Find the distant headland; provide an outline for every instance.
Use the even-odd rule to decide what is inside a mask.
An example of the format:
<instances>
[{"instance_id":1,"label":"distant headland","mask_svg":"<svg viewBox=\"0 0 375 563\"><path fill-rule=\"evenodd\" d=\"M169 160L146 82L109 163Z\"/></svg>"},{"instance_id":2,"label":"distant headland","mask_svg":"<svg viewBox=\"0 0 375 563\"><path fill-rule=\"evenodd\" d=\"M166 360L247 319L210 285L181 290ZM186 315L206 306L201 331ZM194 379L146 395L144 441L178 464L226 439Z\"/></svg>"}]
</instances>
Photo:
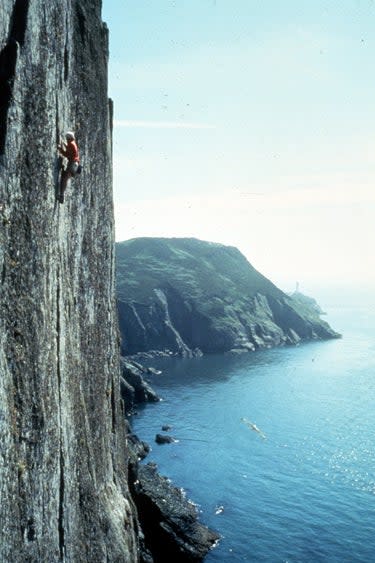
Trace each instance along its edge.
<instances>
[{"instance_id":1,"label":"distant headland","mask_svg":"<svg viewBox=\"0 0 375 563\"><path fill-rule=\"evenodd\" d=\"M117 276L117 292L120 327L123 339L123 354L128 355L142 354L191 356L209 353L240 353L278 346L295 345L301 342L341 337L320 317L323 313L315 300L297 291L288 296L254 268L240 251L233 247L191 238L138 238L116 244Z\"/></svg>"}]
</instances>

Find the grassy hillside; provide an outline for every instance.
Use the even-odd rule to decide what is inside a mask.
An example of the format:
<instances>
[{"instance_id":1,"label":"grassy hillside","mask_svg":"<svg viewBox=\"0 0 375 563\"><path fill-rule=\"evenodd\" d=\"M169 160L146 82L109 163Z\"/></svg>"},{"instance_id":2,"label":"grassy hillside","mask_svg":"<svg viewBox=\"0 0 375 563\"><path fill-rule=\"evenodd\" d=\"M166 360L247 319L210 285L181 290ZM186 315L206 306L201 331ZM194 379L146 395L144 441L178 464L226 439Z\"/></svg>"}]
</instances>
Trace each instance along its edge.
<instances>
[{"instance_id":1,"label":"grassy hillside","mask_svg":"<svg viewBox=\"0 0 375 563\"><path fill-rule=\"evenodd\" d=\"M312 338L328 337L330 327L321 320L317 308L309 305L309 300L295 299L286 295L254 268L236 248L190 238L139 238L116 244L117 270L117 293L120 304L120 323L128 343L136 347L138 338L144 348L156 343L158 347L174 339L170 332L178 333L187 347L198 347L207 351L222 350L235 347L253 348Z\"/></svg>"},{"instance_id":2,"label":"grassy hillside","mask_svg":"<svg viewBox=\"0 0 375 563\"><path fill-rule=\"evenodd\" d=\"M116 244L117 270L117 289L119 298L137 300L144 302L151 300L152 290L156 287L171 285L179 291L197 299L214 298L215 296L226 297L232 301L240 295L252 296L258 293L267 293L278 297L281 291L257 271L236 248L189 238L138 238Z\"/></svg>"}]
</instances>

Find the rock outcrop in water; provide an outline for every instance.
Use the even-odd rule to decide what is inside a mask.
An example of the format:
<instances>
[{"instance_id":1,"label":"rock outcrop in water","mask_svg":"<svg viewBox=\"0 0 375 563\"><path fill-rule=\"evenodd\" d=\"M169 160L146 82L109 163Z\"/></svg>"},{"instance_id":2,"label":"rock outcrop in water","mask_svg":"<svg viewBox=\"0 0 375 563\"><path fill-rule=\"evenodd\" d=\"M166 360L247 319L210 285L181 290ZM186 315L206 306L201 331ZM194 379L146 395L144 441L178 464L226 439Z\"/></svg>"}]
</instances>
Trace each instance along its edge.
<instances>
[{"instance_id":1,"label":"rock outcrop in water","mask_svg":"<svg viewBox=\"0 0 375 563\"><path fill-rule=\"evenodd\" d=\"M131 355L153 351L191 356L201 351L205 353L222 352L241 352L311 340L334 338L339 336L327 323L321 320L319 311L309 299L295 299L285 294L252 267L243 255L235 248L193 239L166 239L140 238L116 244L117 266L117 289L120 326L123 337L123 350L126 354Z\"/></svg>"},{"instance_id":2,"label":"rock outcrop in water","mask_svg":"<svg viewBox=\"0 0 375 563\"><path fill-rule=\"evenodd\" d=\"M192 563L201 561L207 553L219 539L219 535L200 525L197 519L198 510L195 505L188 501L181 490L171 485L167 478L160 476L155 465L150 463L143 466L139 465L132 489L133 496L139 510L142 527L146 535L146 549L155 554L164 554L155 558L155 563L163 563L167 561L179 563Z\"/></svg>"}]
</instances>

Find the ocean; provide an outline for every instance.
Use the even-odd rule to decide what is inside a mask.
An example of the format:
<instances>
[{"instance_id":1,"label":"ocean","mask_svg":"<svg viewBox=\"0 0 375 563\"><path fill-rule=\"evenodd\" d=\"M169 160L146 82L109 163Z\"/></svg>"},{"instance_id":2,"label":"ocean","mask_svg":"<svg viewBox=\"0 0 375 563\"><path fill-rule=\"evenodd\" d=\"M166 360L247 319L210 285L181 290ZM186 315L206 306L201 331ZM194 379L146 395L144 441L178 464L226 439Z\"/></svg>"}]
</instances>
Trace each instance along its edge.
<instances>
[{"instance_id":1,"label":"ocean","mask_svg":"<svg viewBox=\"0 0 375 563\"><path fill-rule=\"evenodd\" d=\"M144 462L155 461L161 474L186 491L187 496L197 504L201 521L221 534L220 543L206 557L205 562L338 562L375 562L375 302L350 305L325 304L326 318L333 328L343 334L342 339L267 350L238 356L216 355L188 360L177 359L152 361L151 365L162 370L162 374L150 376L151 384L162 398L162 402L141 407L132 419L133 431L153 448ZM171 425L169 434L177 440L174 444L157 445L154 440L163 425Z\"/></svg>"}]
</instances>

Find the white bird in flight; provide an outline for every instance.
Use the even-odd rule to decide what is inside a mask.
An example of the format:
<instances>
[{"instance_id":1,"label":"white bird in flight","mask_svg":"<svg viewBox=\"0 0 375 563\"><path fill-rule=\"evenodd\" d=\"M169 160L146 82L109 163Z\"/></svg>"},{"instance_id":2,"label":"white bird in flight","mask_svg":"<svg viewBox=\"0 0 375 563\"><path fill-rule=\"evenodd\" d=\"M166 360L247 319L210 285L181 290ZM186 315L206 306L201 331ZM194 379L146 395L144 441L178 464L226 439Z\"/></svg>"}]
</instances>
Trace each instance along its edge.
<instances>
[{"instance_id":1,"label":"white bird in flight","mask_svg":"<svg viewBox=\"0 0 375 563\"><path fill-rule=\"evenodd\" d=\"M257 427L255 423L253 423L245 418L241 418L241 421L245 423L250 429L256 432L264 439L266 439L266 435Z\"/></svg>"}]
</instances>

